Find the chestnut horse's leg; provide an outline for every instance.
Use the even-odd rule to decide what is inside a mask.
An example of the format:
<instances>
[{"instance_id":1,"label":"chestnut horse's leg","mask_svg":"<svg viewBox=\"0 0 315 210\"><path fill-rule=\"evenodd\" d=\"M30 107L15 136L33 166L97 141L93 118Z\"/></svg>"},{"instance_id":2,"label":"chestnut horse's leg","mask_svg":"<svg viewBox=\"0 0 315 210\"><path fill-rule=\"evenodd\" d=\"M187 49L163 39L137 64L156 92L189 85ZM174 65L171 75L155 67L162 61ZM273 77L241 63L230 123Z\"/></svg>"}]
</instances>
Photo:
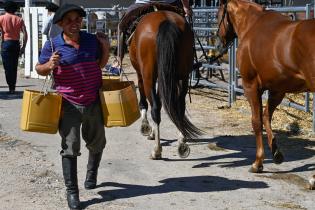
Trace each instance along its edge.
<instances>
[{"instance_id":1,"label":"chestnut horse's leg","mask_svg":"<svg viewBox=\"0 0 315 210\"><path fill-rule=\"evenodd\" d=\"M155 145L154 149L151 153L151 158L154 159L159 159L161 158L162 148L160 142L160 134L159 125L161 121L161 108L162 106L160 98L157 92L156 91L155 85L152 86L151 94L151 98L152 102L151 107L151 116L155 126L154 127L153 134L154 132Z\"/></svg>"},{"instance_id":2,"label":"chestnut horse's leg","mask_svg":"<svg viewBox=\"0 0 315 210\"><path fill-rule=\"evenodd\" d=\"M252 115L252 126L255 134L256 140L256 159L249 171L255 173L257 173L262 172L263 168L263 161L265 157L263 144L262 137L262 129L263 125L262 120L262 92L258 87L258 82L254 79L248 82L243 79L244 91L248 101L251 107Z\"/></svg>"},{"instance_id":3,"label":"chestnut horse's leg","mask_svg":"<svg viewBox=\"0 0 315 210\"><path fill-rule=\"evenodd\" d=\"M277 164L281 164L283 161L283 156L281 152L280 152L275 138L272 131L271 124L272 116L276 108L281 102L285 95L285 93L281 92L279 92L269 91L268 99L266 107L263 114L263 121L267 134L268 140L268 144L272 152L274 162Z\"/></svg>"}]
</instances>

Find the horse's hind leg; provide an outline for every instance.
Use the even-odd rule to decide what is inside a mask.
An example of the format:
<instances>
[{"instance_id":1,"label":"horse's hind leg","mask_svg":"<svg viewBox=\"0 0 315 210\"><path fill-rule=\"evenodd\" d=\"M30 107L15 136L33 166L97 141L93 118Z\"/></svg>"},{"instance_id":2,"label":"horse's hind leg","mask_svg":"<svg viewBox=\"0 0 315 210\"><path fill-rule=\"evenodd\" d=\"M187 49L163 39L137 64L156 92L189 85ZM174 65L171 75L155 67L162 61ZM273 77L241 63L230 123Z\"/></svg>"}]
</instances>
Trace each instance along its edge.
<instances>
[{"instance_id":1,"label":"horse's hind leg","mask_svg":"<svg viewBox=\"0 0 315 210\"><path fill-rule=\"evenodd\" d=\"M278 147L277 143L272 131L271 124L272 116L276 108L281 102L285 95L285 94L286 93L269 91L268 99L266 107L264 111L263 117L263 121L266 131L268 140L268 144L272 152L274 162L277 164L281 164L282 163L284 158Z\"/></svg>"},{"instance_id":2,"label":"horse's hind leg","mask_svg":"<svg viewBox=\"0 0 315 210\"><path fill-rule=\"evenodd\" d=\"M187 139L185 138L181 132L179 132L178 137L178 153L181 158L186 158L188 157L190 153L190 149L188 145L186 143Z\"/></svg>"},{"instance_id":3,"label":"horse's hind leg","mask_svg":"<svg viewBox=\"0 0 315 210\"><path fill-rule=\"evenodd\" d=\"M162 106L160 98L157 93L156 90L155 86L153 86L151 92L151 98L152 102L151 111L151 115L154 122L154 132L155 145L154 149L151 154L151 158L154 159L160 159L162 156L162 148L160 142L160 134L159 125L161 121L161 108Z\"/></svg>"},{"instance_id":4,"label":"horse's hind leg","mask_svg":"<svg viewBox=\"0 0 315 210\"><path fill-rule=\"evenodd\" d=\"M245 82L247 81L243 81L244 85L244 91L249 103L251 107L252 115L252 125L256 138L256 159L249 171L254 173L258 173L263 171L263 161L265 157L264 152L264 150L262 138L262 129L263 125L262 120L262 92L258 89L258 85L256 81L251 81L248 83Z\"/></svg>"},{"instance_id":5,"label":"horse's hind leg","mask_svg":"<svg viewBox=\"0 0 315 210\"><path fill-rule=\"evenodd\" d=\"M268 101L266 107L264 111L263 120L265 128L267 133L268 139L268 144L272 152L274 163L278 164L282 163L284 158L283 157L282 153L280 151L272 132L271 125L271 121L273 113L276 108L281 102L285 94L283 93L274 92L270 91L269 94ZM313 175L309 181L309 189L311 190L315 190L315 175Z\"/></svg>"},{"instance_id":6,"label":"horse's hind leg","mask_svg":"<svg viewBox=\"0 0 315 210\"><path fill-rule=\"evenodd\" d=\"M148 108L142 108L144 107L141 105L141 101L143 100L140 99L139 105L141 112L141 117L142 121L140 129L141 134L144 136L149 136L151 134L152 130L152 129L147 118L147 112ZM144 100L145 104L146 102L146 107L147 107L147 103L145 99Z\"/></svg>"},{"instance_id":7,"label":"horse's hind leg","mask_svg":"<svg viewBox=\"0 0 315 210\"><path fill-rule=\"evenodd\" d=\"M181 132L179 132L178 139L178 153L181 158L186 158L188 157L190 153L190 149L188 145L186 143L187 140ZM188 79L186 80L181 80L180 84L181 86L181 93L179 98L179 102L177 103L181 103L185 104L185 98L187 93L188 87ZM184 115L184 113L181 114ZM184 109L183 111L185 111Z\"/></svg>"},{"instance_id":8,"label":"horse's hind leg","mask_svg":"<svg viewBox=\"0 0 315 210\"><path fill-rule=\"evenodd\" d=\"M152 129L147 118L148 103L147 102L144 90L143 82L142 77L141 75L138 75L138 84L140 95L140 100L139 105L141 112L141 117L142 121L140 129L141 134L144 136L149 136L152 130Z\"/></svg>"}]
</instances>

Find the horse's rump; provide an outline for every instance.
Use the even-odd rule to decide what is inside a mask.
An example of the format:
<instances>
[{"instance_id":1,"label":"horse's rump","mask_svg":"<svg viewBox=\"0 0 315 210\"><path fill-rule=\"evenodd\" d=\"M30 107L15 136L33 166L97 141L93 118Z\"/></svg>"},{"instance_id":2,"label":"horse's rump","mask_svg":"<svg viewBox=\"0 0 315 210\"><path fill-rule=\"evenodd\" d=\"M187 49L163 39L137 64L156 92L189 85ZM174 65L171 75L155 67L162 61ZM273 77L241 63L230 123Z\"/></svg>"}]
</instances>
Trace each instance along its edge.
<instances>
[{"instance_id":1,"label":"horse's rump","mask_svg":"<svg viewBox=\"0 0 315 210\"><path fill-rule=\"evenodd\" d=\"M193 69L188 67L192 66L193 61L191 57L193 54L192 48L193 38L191 30L183 17L173 12L169 11L156 11L158 12L153 12L143 17L137 26L130 44L131 52L130 56L132 63L140 69L146 70L142 74L143 77L152 77L151 74L147 75L151 71L143 69L143 65L150 65L148 61L154 62L154 67L157 67L157 56L157 42L156 42L160 26L162 22L169 21L175 24L179 29L181 33L189 34L188 36L180 37L177 41L176 51L177 57L182 62L176 62L177 68L184 68L178 73L185 72L184 69L190 69L186 71L190 71ZM140 60L146 60L146 62L135 62ZM167 44L167 40L164 40L164 44ZM157 71L153 73L157 76ZM170 39L171 37L167 38Z\"/></svg>"},{"instance_id":2,"label":"horse's rump","mask_svg":"<svg viewBox=\"0 0 315 210\"><path fill-rule=\"evenodd\" d=\"M143 91L151 106L155 103L160 103L153 100L155 93L153 94L156 81L158 84L158 89L157 94L170 118L184 136L190 138L199 135L200 131L192 125L185 115L185 97L187 93L189 75L192 70L193 60L193 34L190 27L184 18L176 13L168 11L158 11L150 13L143 17L137 26L131 41L129 53L131 61L138 73L139 87L143 86Z\"/></svg>"}]
</instances>

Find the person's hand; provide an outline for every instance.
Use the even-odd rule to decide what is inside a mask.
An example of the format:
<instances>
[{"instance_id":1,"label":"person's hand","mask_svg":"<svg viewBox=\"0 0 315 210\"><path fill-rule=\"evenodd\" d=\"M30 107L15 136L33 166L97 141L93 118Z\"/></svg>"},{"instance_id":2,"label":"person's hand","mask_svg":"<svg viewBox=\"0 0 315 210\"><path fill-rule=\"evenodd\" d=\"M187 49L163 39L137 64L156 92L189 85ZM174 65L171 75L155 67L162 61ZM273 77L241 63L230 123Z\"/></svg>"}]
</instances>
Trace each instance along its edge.
<instances>
[{"instance_id":1,"label":"person's hand","mask_svg":"<svg viewBox=\"0 0 315 210\"><path fill-rule=\"evenodd\" d=\"M107 64L109 58L110 50L110 44L108 36L105 33L101 32L97 32L96 35L98 41L101 46L101 57L98 63L101 69Z\"/></svg>"},{"instance_id":2,"label":"person's hand","mask_svg":"<svg viewBox=\"0 0 315 210\"><path fill-rule=\"evenodd\" d=\"M58 51L54 52L53 53L49 60L48 66L51 71L58 67L60 63L60 55Z\"/></svg>"},{"instance_id":3,"label":"person's hand","mask_svg":"<svg viewBox=\"0 0 315 210\"><path fill-rule=\"evenodd\" d=\"M104 34L106 33L101 32L97 32L96 35L97 38L101 45L103 45L103 47L110 48L110 45L108 35Z\"/></svg>"}]
</instances>

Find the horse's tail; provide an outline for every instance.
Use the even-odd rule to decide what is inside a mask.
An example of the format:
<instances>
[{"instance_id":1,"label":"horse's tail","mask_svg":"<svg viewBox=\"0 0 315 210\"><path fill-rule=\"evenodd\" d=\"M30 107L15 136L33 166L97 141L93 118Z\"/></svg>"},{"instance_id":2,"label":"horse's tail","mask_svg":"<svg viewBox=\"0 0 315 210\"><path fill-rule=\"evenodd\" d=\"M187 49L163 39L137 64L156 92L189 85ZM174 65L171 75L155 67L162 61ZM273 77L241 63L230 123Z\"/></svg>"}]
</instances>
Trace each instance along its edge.
<instances>
[{"instance_id":1,"label":"horse's tail","mask_svg":"<svg viewBox=\"0 0 315 210\"><path fill-rule=\"evenodd\" d=\"M182 34L183 34L176 24L170 21L166 20L160 24L159 29L157 36L157 55L158 77L158 87L161 100L165 110L172 121L183 135L188 138L196 137L202 134L201 130L194 126L185 115L186 108L185 99L186 94L188 89L188 81L180 81L179 76L179 69L177 69L177 62L179 62L177 54ZM185 68L180 70L185 71ZM186 72L189 74L190 70ZM188 65L187 68L191 68ZM186 82L187 84L181 84Z\"/></svg>"}]
</instances>

